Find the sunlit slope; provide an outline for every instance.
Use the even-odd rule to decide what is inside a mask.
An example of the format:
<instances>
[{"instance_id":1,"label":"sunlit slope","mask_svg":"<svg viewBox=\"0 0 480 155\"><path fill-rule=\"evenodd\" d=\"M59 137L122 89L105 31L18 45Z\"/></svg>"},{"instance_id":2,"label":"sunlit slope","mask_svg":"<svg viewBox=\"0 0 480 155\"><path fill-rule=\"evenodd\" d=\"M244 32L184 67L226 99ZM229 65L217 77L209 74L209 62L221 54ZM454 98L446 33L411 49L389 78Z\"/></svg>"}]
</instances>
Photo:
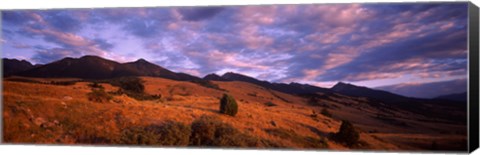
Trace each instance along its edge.
<instances>
[{"instance_id":1,"label":"sunlit slope","mask_svg":"<svg viewBox=\"0 0 480 155\"><path fill-rule=\"evenodd\" d=\"M328 148L337 149L350 149L327 138L329 133L338 131L342 119L352 121L361 133L360 140L367 145L356 149L378 149L382 150L399 149L411 149L418 150L427 149L434 139L437 145L456 148L449 143L462 143L465 139L462 126L431 120L426 122L421 120L426 118L403 111L381 110L372 106L367 99L328 94L327 97L319 99L320 105L311 105L308 98L283 93L271 90L249 83L232 81L228 82L214 81L221 89L207 88L194 83L160 78L142 77L146 93L161 96L158 100L139 101L124 95L114 95L109 102L99 103L88 100L87 94L93 90L87 85L91 82L79 82L68 86L9 81L3 81L4 87L3 103L4 129L4 141L9 143L76 144L114 144L114 140L119 137L123 129L133 126L141 126L169 121L176 121L189 125L194 120L203 115L215 116L246 134L271 141L283 148L306 148L302 141L282 138L267 131L274 129L281 129L295 134L301 137L322 138L327 139ZM234 117L218 113L219 99L225 93L231 94L237 101L239 108L238 114ZM115 92L120 88L107 84L102 84L107 92ZM377 118L377 114L399 116L387 121ZM328 109L333 116L327 117L319 113L324 108ZM315 111L316 117L311 117Z\"/></svg>"}]
</instances>

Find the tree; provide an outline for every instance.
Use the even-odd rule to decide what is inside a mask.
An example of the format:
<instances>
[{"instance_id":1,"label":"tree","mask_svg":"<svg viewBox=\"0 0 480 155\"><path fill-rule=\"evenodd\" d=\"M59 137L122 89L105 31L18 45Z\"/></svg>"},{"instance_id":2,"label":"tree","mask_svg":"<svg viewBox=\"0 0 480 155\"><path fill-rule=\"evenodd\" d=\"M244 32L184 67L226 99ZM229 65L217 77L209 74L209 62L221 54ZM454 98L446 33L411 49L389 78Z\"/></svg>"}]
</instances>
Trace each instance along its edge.
<instances>
[{"instance_id":1,"label":"tree","mask_svg":"<svg viewBox=\"0 0 480 155\"><path fill-rule=\"evenodd\" d=\"M343 120L342 119L342 123L338 132L334 134L334 139L339 142L345 143L348 146L352 146L358 143L359 139L359 134L354 127L349 121Z\"/></svg>"},{"instance_id":2,"label":"tree","mask_svg":"<svg viewBox=\"0 0 480 155\"><path fill-rule=\"evenodd\" d=\"M226 114L231 116L235 116L237 114L238 110L238 106L235 100L231 95L225 94L224 94L220 101L220 113Z\"/></svg>"}]
</instances>

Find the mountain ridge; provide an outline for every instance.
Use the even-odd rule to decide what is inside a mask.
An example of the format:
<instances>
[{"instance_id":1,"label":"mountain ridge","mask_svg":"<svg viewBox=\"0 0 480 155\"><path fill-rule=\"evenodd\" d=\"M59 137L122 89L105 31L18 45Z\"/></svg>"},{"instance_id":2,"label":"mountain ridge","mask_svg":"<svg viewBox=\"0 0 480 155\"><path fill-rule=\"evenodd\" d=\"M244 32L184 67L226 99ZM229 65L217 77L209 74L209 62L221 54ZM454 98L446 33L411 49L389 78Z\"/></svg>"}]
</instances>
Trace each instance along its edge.
<instances>
[{"instance_id":1,"label":"mountain ridge","mask_svg":"<svg viewBox=\"0 0 480 155\"><path fill-rule=\"evenodd\" d=\"M4 58L2 59L3 67L3 76L8 76L30 69L35 67L34 65L29 62L25 60L21 60Z\"/></svg>"},{"instance_id":2,"label":"mountain ridge","mask_svg":"<svg viewBox=\"0 0 480 155\"><path fill-rule=\"evenodd\" d=\"M174 80L185 81L198 81L203 79L183 73L177 73L164 68L155 64L149 62L144 59L139 59L132 62L121 63L97 56L87 55L79 58L66 57L62 59L34 68L29 69L15 74L15 75L31 77L69 77L91 79L105 79L126 76L147 76L160 77Z\"/></svg>"}]
</instances>

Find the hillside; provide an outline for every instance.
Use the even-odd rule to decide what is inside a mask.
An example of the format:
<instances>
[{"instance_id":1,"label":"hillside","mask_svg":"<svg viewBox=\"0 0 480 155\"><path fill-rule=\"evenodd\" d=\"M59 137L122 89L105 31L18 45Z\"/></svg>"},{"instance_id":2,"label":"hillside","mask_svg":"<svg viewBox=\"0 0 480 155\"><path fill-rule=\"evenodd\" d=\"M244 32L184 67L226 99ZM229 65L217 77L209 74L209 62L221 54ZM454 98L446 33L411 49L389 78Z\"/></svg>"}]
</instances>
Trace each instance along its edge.
<instances>
[{"instance_id":1,"label":"hillside","mask_svg":"<svg viewBox=\"0 0 480 155\"><path fill-rule=\"evenodd\" d=\"M204 115L211 116L231 126L246 136L253 137L260 141L254 146L258 148L289 148L298 149L302 148L317 149L329 148L338 150L352 149L399 150L403 149L414 150L429 150L433 139L440 148L451 150L461 150L466 143L464 125L454 123L447 120L429 118L406 111L387 109L372 106L368 99L337 94L325 94L319 93L316 100L317 104L312 104L311 97L302 97L268 89L251 83L239 81L213 81L225 91L203 87L193 83L162 78L152 77L141 77L147 94L161 96L157 99L147 100L139 100L124 94L113 94L112 99L106 102L91 101L88 94L92 92L91 82L78 82L68 85L60 85L45 83L11 81L7 78L4 82L4 109L3 113L5 125L4 132L6 143L74 144L118 144L124 133L133 127L148 126L167 123L173 121L188 125L193 123ZM350 120L360 132L361 145L349 147L330 139L328 134L338 131L341 120ZM229 116L218 113L219 100L223 93L228 93L235 97L239 105L239 113L234 117ZM105 83L101 83L106 92L117 92L119 87ZM50 81L59 79L28 78L32 81ZM326 116L320 113L325 107L333 116Z\"/></svg>"},{"instance_id":2,"label":"hillside","mask_svg":"<svg viewBox=\"0 0 480 155\"><path fill-rule=\"evenodd\" d=\"M465 102L467 102L467 92L462 92L464 93L459 93L444 95L433 98L435 99L442 99L454 101Z\"/></svg>"}]
</instances>

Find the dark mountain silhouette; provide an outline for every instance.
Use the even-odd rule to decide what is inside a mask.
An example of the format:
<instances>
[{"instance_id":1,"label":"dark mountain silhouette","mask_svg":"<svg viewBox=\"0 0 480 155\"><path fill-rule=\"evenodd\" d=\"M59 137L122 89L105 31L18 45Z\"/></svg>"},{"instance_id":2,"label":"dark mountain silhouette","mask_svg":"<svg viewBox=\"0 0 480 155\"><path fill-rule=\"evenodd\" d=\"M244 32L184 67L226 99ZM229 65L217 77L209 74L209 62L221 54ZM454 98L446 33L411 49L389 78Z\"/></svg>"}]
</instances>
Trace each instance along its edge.
<instances>
[{"instance_id":1,"label":"dark mountain silhouette","mask_svg":"<svg viewBox=\"0 0 480 155\"><path fill-rule=\"evenodd\" d=\"M210 74L206 75L203 79L205 80L218 81L227 81L229 80L225 79L218 75L213 73L214 74Z\"/></svg>"},{"instance_id":2,"label":"dark mountain silhouette","mask_svg":"<svg viewBox=\"0 0 480 155\"><path fill-rule=\"evenodd\" d=\"M347 83L339 82L330 89L332 90L339 93L351 96L367 97L387 102L406 102L411 100L412 98L407 97L399 95L385 91L373 89L365 87L353 85Z\"/></svg>"},{"instance_id":3,"label":"dark mountain silhouette","mask_svg":"<svg viewBox=\"0 0 480 155\"><path fill-rule=\"evenodd\" d=\"M459 104L459 102L449 100L441 99L424 99L407 97L385 91L372 89L370 88L339 82L330 89L334 91L345 95L359 97L366 97L370 99L372 104L380 105L389 108L400 109L420 114L427 116L450 119L457 119L463 121L464 117L451 114L446 114L440 110L434 110L431 106L443 106L448 107L452 109L466 110L466 104Z\"/></svg>"},{"instance_id":4,"label":"dark mountain silhouette","mask_svg":"<svg viewBox=\"0 0 480 155\"><path fill-rule=\"evenodd\" d=\"M4 58L2 59L3 67L3 76L8 76L24 71L36 67L33 65L29 62L25 60L21 60Z\"/></svg>"},{"instance_id":5,"label":"dark mountain silhouette","mask_svg":"<svg viewBox=\"0 0 480 155\"><path fill-rule=\"evenodd\" d=\"M71 58L69 57L35 68L17 74L21 76L34 77L70 77L74 78L97 79L104 79L112 77L112 73L117 67L121 65L120 63L114 61L108 60L95 56L84 56L80 58Z\"/></svg>"},{"instance_id":6,"label":"dark mountain silhouette","mask_svg":"<svg viewBox=\"0 0 480 155\"><path fill-rule=\"evenodd\" d=\"M80 58L69 58L69 57L47 64L28 70L19 73L16 75L32 77L70 77L88 79L104 79L127 76L147 76L160 77L174 80L187 81L203 81L200 78L182 73L176 73L142 59L140 59L134 62L120 63L102 58L97 56L84 56Z\"/></svg>"},{"instance_id":7,"label":"dark mountain silhouette","mask_svg":"<svg viewBox=\"0 0 480 155\"><path fill-rule=\"evenodd\" d=\"M267 81L261 81L252 77L236 73L230 72L228 72L221 76L221 78L231 81L239 81L246 82L254 84L270 89L286 93L293 94L300 94L315 93L320 92L324 93L328 92L332 92L331 90L306 84L292 83L288 84L280 83L271 83Z\"/></svg>"},{"instance_id":8,"label":"dark mountain silhouette","mask_svg":"<svg viewBox=\"0 0 480 155\"><path fill-rule=\"evenodd\" d=\"M444 95L439 96L434 98L435 99L442 99L454 101L467 102L467 92L462 92L464 93L459 93Z\"/></svg>"}]
</instances>

